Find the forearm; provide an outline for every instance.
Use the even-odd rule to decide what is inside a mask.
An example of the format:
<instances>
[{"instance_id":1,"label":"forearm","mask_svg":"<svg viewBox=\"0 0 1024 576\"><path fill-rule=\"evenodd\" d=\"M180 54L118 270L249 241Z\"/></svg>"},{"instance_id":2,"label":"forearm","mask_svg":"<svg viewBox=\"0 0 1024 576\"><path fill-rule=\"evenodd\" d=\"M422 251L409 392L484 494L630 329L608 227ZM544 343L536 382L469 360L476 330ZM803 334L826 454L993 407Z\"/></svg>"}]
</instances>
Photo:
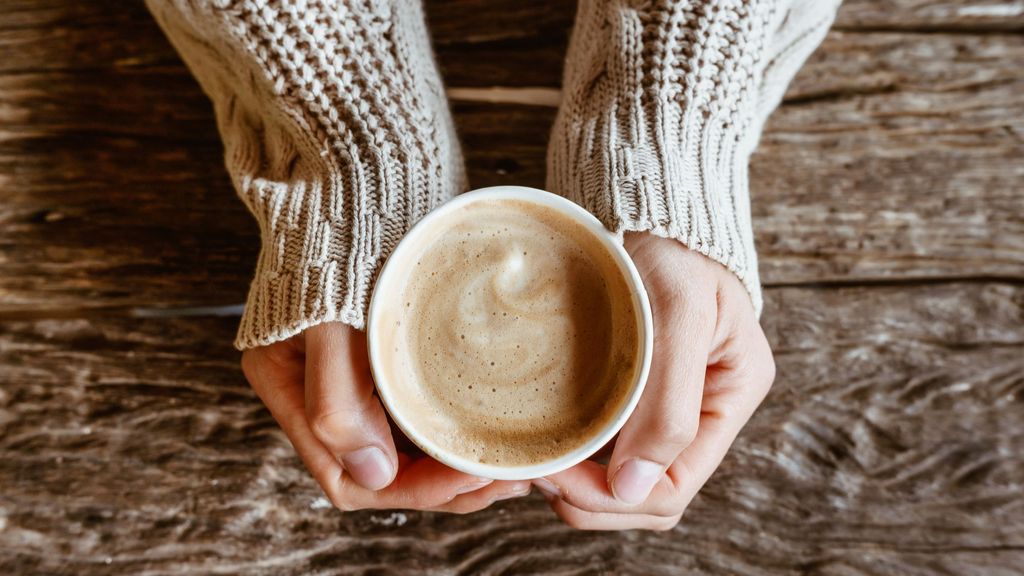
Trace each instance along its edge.
<instances>
[{"instance_id":1,"label":"forearm","mask_svg":"<svg viewBox=\"0 0 1024 576\"><path fill-rule=\"evenodd\" d=\"M320 322L337 320L362 328L372 283L381 264L412 223L440 202L465 188L462 160L418 1L393 0L368 7L365 3L307 1L301 11L283 2L264 0L241 2L205 2L198 0L147 0L151 11L212 100L225 149L225 162L237 191L260 225L262 248L236 343L242 349L282 340Z\"/></svg>"},{"instance_id":2,"label":"forearm","mask_svg":"<svg viewBox=\"0 0 1024 576\"><path fill-rule=\"evenodd\" d=\"M796 70L824 37L839 0L798 2L765 0L746 2L720 0L656 2L639 9L624 0L581 1L566 63L562 104L550 141L548 186L582 204L614 231L646 231L673 238L725 265L741 278L759 312L761 299L751 224L746 164L756 145L765 118L776 105Z\"/></svg>"}]
</instances>

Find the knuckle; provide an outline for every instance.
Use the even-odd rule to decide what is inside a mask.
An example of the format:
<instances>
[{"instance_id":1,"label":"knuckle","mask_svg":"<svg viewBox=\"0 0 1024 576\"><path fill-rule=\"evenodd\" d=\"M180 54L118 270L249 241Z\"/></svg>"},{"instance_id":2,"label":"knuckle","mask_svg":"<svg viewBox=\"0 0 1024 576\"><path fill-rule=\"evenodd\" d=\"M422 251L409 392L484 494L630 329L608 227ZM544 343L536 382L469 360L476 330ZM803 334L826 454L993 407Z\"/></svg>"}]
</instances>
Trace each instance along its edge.
<instances>
[{"instance_id":1,"label":"knuckle","mask_svg":"<svg viewBox=\"0 0 1024 576\"><path fill-rule=\"evenodd\" d=\"M713 292L704 296L702 305L689 305L684 308L684 316L686 323L707 328L712 327L715 323L717 315L717 306L708 305L714 296Z\"/></svg>"},{"instance_id":2,"label":"knuckle","mask_svg":"<svg viewBox=\"0 0 1024 576\"><path fill-rule=\"evenodd\" d=\"M586 502L585 502L573 491L563 489L559 497L562 502L582 512L592 512Z\"/></svg>"},{"instance_id":3,"label":"knuckle","mask_svg":"<svg viewBox=\"0 0 1024 576\"><path fill-rule=\"evenodd\" d=\"M351 512L361 510L365 508L354 501L352 491L348 489L349 483L352 481L342 472L334 482L325 479L319 481L326 496L333 506L340 511L345 512Z\"/></svg>"},{"instance_id":4,"label":"knuckle","mask_svg":"<svg viewBox=\"0 0 1024 576\"><path fill-rule=\"evenodd\" d=\"M348 504L348 502L339 496L335 495L329 495L329 498L328 498L333 506L340 511L345 512L353 511L354 508Z\"/></svg>"},{"instance_id":5,"label":"knuckle","mask_svg":"<svg viewBox=\"0 0 1024 576\"><path fill-rule=\"evenodd\" d=\"M769 354L766 361L765 375L766 381L766 388L770 388L774 383L777 376L777 366L772 355Z\"/></svg>"},{"instance_id":6,"label":"knuckle","mask_svg":"<svg viewBox=\"0 0 1024 576\"><path fill-rule=\"evenodd\" d=\"M321 398L314 398L306 402L306 411L311 429L316 437L323 441L333 438L352 436L363 436L374 422L373 403L369 401L365 402L352 398L344 400Z\"/></svg>"},{"instance_id":7,"label":"knuckle","mask_svg":"<svg viewBox=\"0 0 1024 576\"><path fill-rule=\"evenodd\" d=\"M659 519L681 516L690 502L689 501L683 491L673 486L663 497L649 500L649 505L645 507L646 512ZM673 463L673 468L677 465Z\"/></svg>"},{"instance_id":8,"label":"knuckle","mask_svg":"<svg viewBox=\"0 0 1024 576\"><path fill-rule=\"evenodd\" d=\"M749 387L751 392L766 395L774 382L777 374L777 367L772 350L765 336L760 332L751 339L739 340L736 345L730 353L731 357L728 362L734 373L736 384L742 384ZM738 342L746 342L747 344L740 346Z\"/></svg>"},{"instance_id":9,"label":"knuckle","mask_svg":"<svg viewBox=\"0 0 1024 576\"><path fill-rule=\"evenodd\" d=\"M242 354L240 363L243 374L250 383L257 379L259 371L259 362L256 354L249 349Z\"/></svg>"},{"instance_id":10,"label":"knuckle","mask_svg":"<svg viewBox=\"0 0 1024 576\"><path fill-rule=\"evenodd\" d=\"M241 369L248 382L253 386L262 385L277 385L289 374L294 364L294 360L285 349L272 345L257 348L247 349L241 354L240 365Z\"/></svg>"},{"instance_id":11,"label":"knuckle","mask_svg":"<svg viewBox=\"0 0 1024 576\"><path fill-rule=\"evenodd\" d=\"M659 283L657 289L650 294L652 306L660 311L685 318L686 322L698 325L706 325L714 322L718 309L713 305L715 301L715 293L707 282L688 274L681 277Z\"/></svg>"},{"instance_id":12,"label":"knuckle","mask_svg":"<svg viewBox=\"0 0 1024 576\"><path fill-rule=\"evenodd\" d=\"M755 336L755 347L757 350L757 355L769 360L773 360L773 355L772 348L767 336L759 324L755 324L754 330Z\"/></svg>"},{"instance_id":13,"label":"knuckle","mask_svg":"<svg viewBox=\"0 0 1024 576\"><path fill-rule=\"evenodd\" d=\"M659 420L654 431L663 441L676 445L686 446L692 443L696 439L698 431L698 423L696 419L672 417L666 417Z\"/></svg>"},{"instance_id":14,"label":"knuckle","mask_svg":"<svg viewBox=\"0 0 1024 576\"><path fill-rule=\"evenodd\" d=\"M344 490L339 486L329 486L323 485L321 486L327 498L334 507L340 511L345 512L353 511L357 509L346 497L345 499Z\"/></svg>"},{"instance_id":15,"label":"knuckle","mask_svg":"<svg viewBox=\"0 0 1024 576\"><path fill-rule=\"evenodd\" d=\"M334 411L322 408L314 408L309 415L310 427L314 435L322 441L326 441L344 436L349 428L349 419L346 414L338 411Z\"/></svg>"},{"instance_id":16,"label":"knuckle","mask_svg":"<svg viewBox=\"0 0 1024 576\"><path fill-rule=\"evenodd\" d=\"M574 529L579 530L590 530L594 528L585 513L572 511L574 512L564 512L559 514L565 524Z\"/></svg>"},{"instance_id":17,"label":"knuckle","mask_svg":"<svg viewBox=\"0 0 1024 576\"><path fill-rule=\"evenodd\" d=\"M756 363L759 367L758 374L755 376L761 385L760 388L765 395L772 387L777 375L777 366L769 343L762 333L757 346L758 350L753 355L757 359Z\"/></svg>"},{"instance_id":18,"label":"knuckle","mask_svg":"<svg viewBox=\"0 0 1024 576\"><path fill-rule=\"evenodd\" d=\"M361 509L360 507L354 505L346 500L342 498L335 498L330 500L335 508L342 512L350 512L357 511Z\"/></svg>"}]
</instances>

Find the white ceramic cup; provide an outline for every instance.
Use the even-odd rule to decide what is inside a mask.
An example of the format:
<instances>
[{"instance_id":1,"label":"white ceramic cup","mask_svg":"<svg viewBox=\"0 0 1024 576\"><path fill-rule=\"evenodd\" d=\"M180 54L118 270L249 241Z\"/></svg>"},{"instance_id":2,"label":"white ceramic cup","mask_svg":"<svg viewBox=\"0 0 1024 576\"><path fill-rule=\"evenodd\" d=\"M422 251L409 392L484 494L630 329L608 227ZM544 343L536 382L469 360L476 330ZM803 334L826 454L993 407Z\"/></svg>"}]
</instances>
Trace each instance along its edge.
<instances>
[{"instance_id":1,"label":"white ceramic cup","mask_svg":"<svg viewBox=\"0 0 1024 576\"><path fill-rule=\"evenodd\" d=\"M464 193L439 206L415 224L401 240L385 264L375 286L370 304L367 327L368 351L378 393L390 416L404 434L430 456L450 467L475 476L503 480L518 480L538 478L565 470L586 459L607 444L624 425L639 401L649 374L653 345L653 325L649 300L638 271L618 239L587 211L563 197L537 189L517 186L497 186ZM399 306L403 299L404 282L423 250L422 239L455 212L473 203L486 200L516 200L537 204L570 218L584 226L611 254L631 290L638 323L640 367L622 409L580 447L546 461L520 466L501 466L473 461L448 450L418 428L416 418L402 412L402 405L394 396L394 386L388 380L388 372L380 364L388 356L381 353L383 347L388 345L382 311Z\"/></svg>"}]
</instances>

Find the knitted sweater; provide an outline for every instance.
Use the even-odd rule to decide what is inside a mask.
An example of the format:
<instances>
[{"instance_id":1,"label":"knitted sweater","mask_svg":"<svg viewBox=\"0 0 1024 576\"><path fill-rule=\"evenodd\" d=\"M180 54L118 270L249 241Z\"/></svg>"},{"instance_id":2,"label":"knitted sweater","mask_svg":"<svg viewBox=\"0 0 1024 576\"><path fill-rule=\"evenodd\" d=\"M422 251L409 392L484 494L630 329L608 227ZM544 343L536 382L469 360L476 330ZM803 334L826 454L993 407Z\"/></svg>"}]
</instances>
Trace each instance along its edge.
<instances>
[{"instance_id":1,"label":"knitted sweater","mask_svg":"<svg viewBox=\"0 0 1024 576\"><path fill-rule=\"evenodd\" d=\"M241 349L270 344L324 321L341 321L362 329L373 281L387 255L415 221L444 200L467 189L463 160L418 0L147 0L150 10L213 102L228 169L238 193L261 226L262 247L235 345ZM767 115L778 103L791 77L824 36L840 0L581 0L566 61L562 102L549 143L548 187L589 209L614 232L645 231L677 239L729 268L743 281L759 311L761 302L748 199L747 164Z\"/></svg>"}]
</instances>

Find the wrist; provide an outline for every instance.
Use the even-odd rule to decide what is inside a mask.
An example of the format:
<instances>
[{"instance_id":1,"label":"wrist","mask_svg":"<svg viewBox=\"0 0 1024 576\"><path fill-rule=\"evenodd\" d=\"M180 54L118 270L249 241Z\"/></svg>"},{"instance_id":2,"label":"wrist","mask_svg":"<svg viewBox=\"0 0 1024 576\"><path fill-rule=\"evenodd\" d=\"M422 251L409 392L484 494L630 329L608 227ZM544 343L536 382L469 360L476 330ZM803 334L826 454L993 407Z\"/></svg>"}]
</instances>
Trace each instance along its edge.
<instances>
[{"instance_id":1,"label":"wrist","mask_svg":"<svg viewBox=\"0 0 1024 576\"><path fill-rule=\"evenodd\" d=\"M731 269L707 255L692 249L677 239L660 236L649 231L623 233L623 244L639 268L658 269L666 276L673 278L673 284L678 287L682 297L695 290L712 288L716 291L728 290L733 293L750 293L739 276ZM746 301L756 313L752 298L740 299L736 302Z\"/></svg>"}]
</instances>

